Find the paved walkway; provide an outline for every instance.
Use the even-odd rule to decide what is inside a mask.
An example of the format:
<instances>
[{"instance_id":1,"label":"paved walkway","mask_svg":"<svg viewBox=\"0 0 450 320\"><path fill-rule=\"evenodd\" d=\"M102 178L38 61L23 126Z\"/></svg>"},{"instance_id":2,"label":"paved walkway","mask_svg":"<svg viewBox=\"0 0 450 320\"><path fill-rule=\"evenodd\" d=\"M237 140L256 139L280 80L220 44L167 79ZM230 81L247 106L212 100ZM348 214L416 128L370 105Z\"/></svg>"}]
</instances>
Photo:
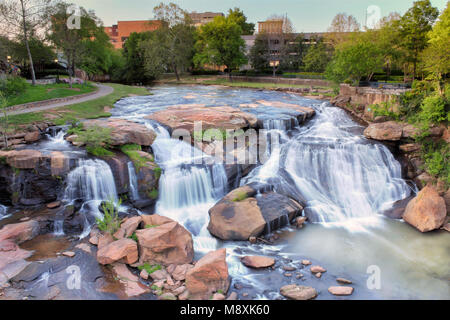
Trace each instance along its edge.
<instances>
[{"instance_id":1,"label":"paved walkway","mask_svg":"<svg viewBox=\"0 0 450 320\"><path fill-rule=\"evenodd\" d=\"M8 112L8 115L15 115L41 111L52 109L60 107L67 106L101 98L114 92L113 88L109 86L100 84L93 84L99 88L97 92L91 95L73 99L69 101L57 102L52 103L45 105L37 107L28 108L26 109ZM0 118L4 115L0 114Z\"/></svg>"}]
</instances>

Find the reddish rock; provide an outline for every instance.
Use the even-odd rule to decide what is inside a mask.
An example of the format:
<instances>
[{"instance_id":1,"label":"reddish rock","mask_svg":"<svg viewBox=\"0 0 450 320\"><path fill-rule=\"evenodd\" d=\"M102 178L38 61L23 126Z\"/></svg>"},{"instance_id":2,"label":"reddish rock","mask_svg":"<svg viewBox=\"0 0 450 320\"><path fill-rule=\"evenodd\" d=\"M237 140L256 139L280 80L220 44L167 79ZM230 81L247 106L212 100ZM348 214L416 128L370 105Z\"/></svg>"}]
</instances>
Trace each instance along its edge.
<instances>
[{"instance_id":1,"label":"reddish rock","mask_svg":"<svg viewBox=\"0 0 450 320\"><path fill-rule=\"evenodd\" d=\"M421 148L422 147L418 144L414 143L409 143L411 144L406 144L400 145L399 149L405 153L410 153L419 151Z\"/></svg>"},{"instance_id":2,"label":"reddish rock","mask_svg":"<svg viewBox=\"0 0 450 320\"><path fill-rule=\"evenodd\" d=\"M159 226L168 223L174 222L175 221L171 219L166 217L155 214L153 215L141 215L142 221L141 228L145 228L145 226Z\"/></svg>"},{"instance_id":3,"label":"reddish rock","mask_svg":"<svg viewBox=\"0 0 450 320\"><path fill-rule=\"evenodd\" d=\"M307 219L307 217L297 217L295 221L295 223L296 227L300 229L301 228L302 228Z\"/></svg>"},{"instance_id":4,"label":"reddish rock","mask_svg":"<svg viewBox=\"0 0 450 320\"><path fill-rule=\"evenodd\" d=\"M417 196L409 202L403 215L404 220L422 232L426 232L438 229L444 224L447 214L445 201L432 186L427 186L419 192Z\"/></svg>"},{"instance_id":5,"label":"reddish rock","mask_svg":"<svg viewBox=\"0 0 450 320\"><path fill-rule=\"evenodd\" d=\"M97 253L97 260L99 263L104 265L113 263L119 261L129 264L135 263L138 259L138 255L137 246L136 242L130 239L122 239L113 242L107 245L100 248Z\"/></svg>"},{"instance_id":6,"label":"reddish rock","mask_svg":"<svg viewBox=\"0 0 450 320\"><path fill-rule=\"evenodd\" d=\"M106 120L88 120L83 123L85 128L87 128L95 126L99 126L104 128L108 128L112 130L110 135L111 141L111 145L115 146L119 145L132 144L136 144L146 146L151 146L156 137L156 133L149 129L144 125L136 123L131 121L120 119L110 119Z\"/></svg>"},{"instance_id":7,"label":"reddish rock","mask_svg":"<svg viewBox=\"0 0 450 320\"><path fill-rule=\"evenodd\" d=\"M282 287L280 290L281 295L289 299L296 300L309 300L313 299L317 296L317 292L314 288L305 286L301 286L294 284L290 284L292 285L287 285Z\"/></svg>"},{"instance_id":8,"label":"reddish rock","mask_svg":"<svg viewBox=\"0 0 450 320\"><path fill-rule=\"evenodd\" d=\"M24 149L26 150L12 151L0 151L0 158L6 158L7 164L14 168L21 169L35 169L39 164L45 158L40 151L34 150Z\"/></svg>"},{"instance_id":9,"label":"reddish rock","mask_svg":"<svg viewBox=\"0 0 450 320\"><path fill-rule=\"evenodd\" d=\"M301 263L306 266L309 265L313 264L310 262L312 261L306 260L302 260L302 262Z\"/></svg>"},{"instance_id":10,"label":"reddish rock","mask_svg":"<svg viewBox=\"0 0 450 320\"><path fill-rule=\"evenodd\" d=\"M148 280L149 276L148 272L144 269L140 272L140 277L145 280Z\"/></svg>"},{"instance_id":11,"label":"reddish rock","mask_svg":"<svg viewBox=\"0 0 450 320\"><path fill-rule=\"evenodd\" d=\"M364 134L367 138L383 141L397 141L401 139L403 131L402 125L394 121L389 121L387 122L379 123L375 123L371 124L365 129Z\"/></svg>"},{"instance_id":12,"label":"reddish rock","mask_svg":"<svg viewBox=\"0 0 450 320\"><path fill-rule=\"evenodd\" d=\"M0 231L0 241L9 239L19 243L32 239L39 234L39 223L33 219L29 221L23 222L15 224L9 224L4 226Z\"/></svg>"},{"instance_id":13,"label":"reddish rock","mask_svg":"<svg viewBox=\"0 0 450 320\"><path fill-rule=\"evenodd\" d=\"M140 263L162 264L165 265L190 263L194 256L192 236L185 228L176 222L175 221L166 223L147 229L137 230L136 233L138 240L140 255ZM149 220L142 219L144 220L144 222Z\"/></svg>"},{"instance_id":14,"label":"reddish rock","mask_svg":"<svg viewBox=\"0 0 450 320\"><path fill-rule=\"evenodd\" d=\"M331 294L338 296L347 296L352 294L354 289L352 287L338 286L331 286L333 287L329 287L328 290Z\"/></svg>"},{"instance_id":15,"label":"reddish rock","mask_svg":"<svg viewBox=\"0 0 450 320\"><path fill-rule=\"evenodd\" d=\"M45 206L50 209L54 209L60 207L61 203L60 201L57 201L50 203Z\"/></svg>"},{"instance_id":16,"label":"reddish rock","mask_svg":"<svg viewBox=\"0 0 450 320\"><path fill-rule=\"evenodd\" d=\"M105 246L113 242L114 242L114 240L112 236L108 233L106 233L98 236L97 243L98 249L100 249ZM95 242L95 239L92 240Z\"/></svg>"},{"instance_id":17,"label":"reddish rock","mask_svg":"<svg viewBox=\"0 0 450 320\"><path fill-rule=\"evenodd\" d=\"M75 256L75 253L71 251L66 251L62 253L62 255L67 257L71 257L71 258Z\"/></svg>"},{"instance_id":18,"label":"reddish rock","mask_svg":"<svg viewBox=\"0 0 450 320\"><path fill-rule=\"evenodd\" d=\"M137 217L132 217L127 219L123 222L121 224L120 229L113 236L117 239L127 238L131 236L137 229L139 225L142 221L142 218L139 216L135 216Z\"/></svg>"},{"instance_id":19,"label":"reddish rock","mask_svg":"<svg viewBox=\"0 0 450 320\"><path fill-rule=\"evenodd\" d=\"M121 263L115 263L111 266L113 267L113 271L124 288L124 293L129 297L135 297L140 295L146 293L150 292L150 289L139 282L139 278L131 272L125 264Z\"/></svg>"},{"instance_id":20,"label":"reddish rock","mask_svg":"<svg viewBox=\"0 0 450 320\"><path fill-rule=\"evenodd\" d=\"M322 273L326 272L326 269L322 268L324 267L318 266L311 266L310 271L315 274L316 273Z\"/></svg>"},{"instance_id":21,"label":"reddish rock","mask_svg":"<svg viewBox=\"0 0 450 320\"><path fill-rule=\"evenodd\" d=\"M199 260L191 270L189 270L186 276L186 287L190 294L190 299L196 300L209 299L213 293L220 292L227 293L230 283L228 268L226 261L226 249L219 249L221 250L214 251L207 254Z\"/></svg>"},{"instance_id":22,"label":"reddish rock","mask_svg":"<svg viewBox=\"0 0 450 320\"><path fill-rule=\"evenodd\" d=\"M267 257L261 256L246 256L242 258L241 257L241 262L246 266L252 268L265 268L273 266L275 263L275 259Z\"/></svg>"},{"instance_id":23,"label":"reddish rock","mask_svg":"<svg viewBox=\"0 0 450 320\"><path fill-rule=\"evenodd\" d=\"M38 141L40 138L40 132L38 131L32 131L27 133L24 138L26 142L30 143Z\"/></svg>"},{"instance_id":24,"label":"reddish rock","mask_svg":"<svg viewBox=\"0 0 450 320\"><path fill-rule=\"evenodd\" d=\"M259 100L258 103L263 105L266 106L275 107L273 108L291 109L305 114L307 119L315 115L315 110L309 107L307 107L289 103L277 101L271 101Z\"/></svg>"},{"instance_id":25,"label":"reddish rock","mask_svg":"<svg viewBox=\"0 0 450 320\"><path fill-rule=\"evenodd\" d=\"M352 284L352 281L344 278L338 278L335 280L339 283L344 284Z\"/></svg>"},{"instance_id":26,"label":"reddish rock","mask_svg":"<svg viewBox=\"0 0 450 320\"><path fill-rule=\"evenodd\" d=\"M189 264L182 264L184 265L180 265L176 266L174 270L171 274L174 280L181 281L185 280L187 272L194 267L193 265Z\"/></svg>"}]
</instances>

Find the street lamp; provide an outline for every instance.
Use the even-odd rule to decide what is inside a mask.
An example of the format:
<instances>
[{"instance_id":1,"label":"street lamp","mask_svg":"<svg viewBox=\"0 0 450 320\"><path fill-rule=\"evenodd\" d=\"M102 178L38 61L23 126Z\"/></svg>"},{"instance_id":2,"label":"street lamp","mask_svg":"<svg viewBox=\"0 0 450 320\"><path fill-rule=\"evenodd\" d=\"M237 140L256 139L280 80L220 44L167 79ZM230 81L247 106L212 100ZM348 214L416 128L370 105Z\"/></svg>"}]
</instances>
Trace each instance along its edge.
<instances>
[{"instance_id":1,"label":"street lamp","mask_svg":"<svg viewBox=\"0 0 450 320\"><path fill-rule=\"evenodd\" d=\"M57 77L56 82L59 83L59 69L57 65ZM58 64L59 60L57 59L54 60L55 64Z\"/></svg>"},{"instance_id":2,"label":"street lamp","mask_svg":"<svg viewBox=\"0 0 450 320\"><path fill-rule=\"evenodd\" d=\"M11 60L11 56L8 55L7 58L8 64Z\"/></svg>"},{"instance_id":3,"label":"street lamp","mask_svg":"<svg viewBox=\"0 0 450 320\"><path fill-rule=\"evenodd\" d=\"M269 64L270 64L270 65L273 69L273 77L277 76L276 75L276 70L280 63L280 61L278 60L271 60Z\"/></svg>"}]
</instances>

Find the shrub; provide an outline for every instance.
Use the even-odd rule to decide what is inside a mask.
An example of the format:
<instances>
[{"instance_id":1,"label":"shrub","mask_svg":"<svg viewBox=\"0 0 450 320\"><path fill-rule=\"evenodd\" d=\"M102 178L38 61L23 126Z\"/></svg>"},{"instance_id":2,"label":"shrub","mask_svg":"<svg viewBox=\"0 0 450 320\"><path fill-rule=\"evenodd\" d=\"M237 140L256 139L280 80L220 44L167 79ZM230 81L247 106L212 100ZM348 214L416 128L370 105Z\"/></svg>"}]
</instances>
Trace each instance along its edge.
<instances>
[{"instance_id":1,"label":"shrub","mask_svg":"<svg viewBox=\"0 0 450 320\"><path fill-rule=\"evenodd\" d=\"M141 146L136 144L127 144L129 145L124 145L120 148L122 152L128 156L133 163L137 172L139 172L141 168L145 166L147 162L151 161L150 160L142 156L137 152L142 150ZM155 159L151 159L152 162Z\"/></svg>"},{"instance_id":2,"label":"shrub","mask_svg":"<svg viewBox=\"0 0 450 320\"><path fill-rule=\"evenodd\" d=\"M107 149L109 148L111 129L97 126L93 126L87 128L83 130L77 129L73 130L78 136L76 140L78 142L84 143L88 152L96 156L110 156L114 154Z\"/></svg>"},{"instance_id":3,"label":"shrub","mask_svg":"<svg viewBox=\"0 0 450 320\"><path fill-rule=\"evenodd\" d=\"M9 76L3 79L0 79L0 92L2 92L6 97L15 96L19 95L24 93L28 85L28 84L25 79L17 76Z\"/></svg>"},{"instance_id":4,"label":"shrub","mask_svg":"<svg viewBox=\"0 0 450 320\"><path fill-rule=\"evenodd\" d=\"M435 94L430 96L429 96L424 99L421 105L421 109L419 115L419 120L426 121L437 124L443 121L450 120L449 108L449 104L444 97Z\"/></svg>"},{"instance_id":5,"label":"shrub","mask_svg":"<svg viewBox=\"0 0 450 320\"><path fill-rule=\"evenodd\" d=\"M393 109L393 103L395 102L383 102L380 104L371 105L370 108L372 109L374 117L381 116L385 116L391 119L398 120L399 120L399 114L392 111Z\"/></svg>"},{"instance_id":6,"label":"shrub","mask_svg":"<svg viewBox=\"0 0 450 320\"><path fill-rule=\"evenodd\" d=\"M116 207L115 202L111 200L102 203L102 207L104 214L103 219L96 218L96 222L98 226L99 230L108 233L112 235L118 231L120 227L120 219L118 213L118 208L121 204L121 200L119 200Z\"/></svg>"},{"instance_id":7,"label":"shrub","mask_svg":"<svg viewBox=\"0 0 450 320\"><path fill-rule=\"evenodd\" d=\"M431 141L432 142L425 143L422 148L422 156L425 162L425 169L429 174L442 179L448 187L450 184L450 167L449 163L450 159L450 147L445 141L441 141L436 143Z\"/></svg>"}]
</instances>

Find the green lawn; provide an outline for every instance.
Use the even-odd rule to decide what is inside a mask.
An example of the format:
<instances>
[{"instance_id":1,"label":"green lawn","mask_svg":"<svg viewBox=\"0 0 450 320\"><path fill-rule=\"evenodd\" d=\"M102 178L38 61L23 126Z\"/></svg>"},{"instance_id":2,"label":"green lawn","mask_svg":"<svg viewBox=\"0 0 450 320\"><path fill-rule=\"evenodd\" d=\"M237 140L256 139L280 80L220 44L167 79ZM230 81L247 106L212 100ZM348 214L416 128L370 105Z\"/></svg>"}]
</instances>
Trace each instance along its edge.
<instances>
[{"instance_id":1,"label":"green lawn","mask_svg":"<svg viewBox=\"0 0 450 320\"><path fill-rule=\"evenodd\" d=\"M122 98L132 95L150 95L149 91L145 88L108 83L107 85L114 88L114 92L104 97L86 102L44 111L9 116L9 122L15 126L28 124L34 122L39 122L49 118L49 116L58 117L52 121L57 125L65 124L68 121L75 119L92 119L111 116L110 112L105 112L105 107L113 108L114 103Z\"/></svg>"},{"instance_id":2,"label":"green lawn","mask_svg":"<svg viewBox=\"0 0 450 320\"><path fill-rule=\"evenodd\" d=\"M91 84L74 84L72 90L68 84L64 84L59 84L39 85L33 86L29 83L24 93L8 99L8 106L12 106L32 102L40 101L58 98L61 98L83 94L95 91L97 88Z\"/></svg>"}]
</instances>

